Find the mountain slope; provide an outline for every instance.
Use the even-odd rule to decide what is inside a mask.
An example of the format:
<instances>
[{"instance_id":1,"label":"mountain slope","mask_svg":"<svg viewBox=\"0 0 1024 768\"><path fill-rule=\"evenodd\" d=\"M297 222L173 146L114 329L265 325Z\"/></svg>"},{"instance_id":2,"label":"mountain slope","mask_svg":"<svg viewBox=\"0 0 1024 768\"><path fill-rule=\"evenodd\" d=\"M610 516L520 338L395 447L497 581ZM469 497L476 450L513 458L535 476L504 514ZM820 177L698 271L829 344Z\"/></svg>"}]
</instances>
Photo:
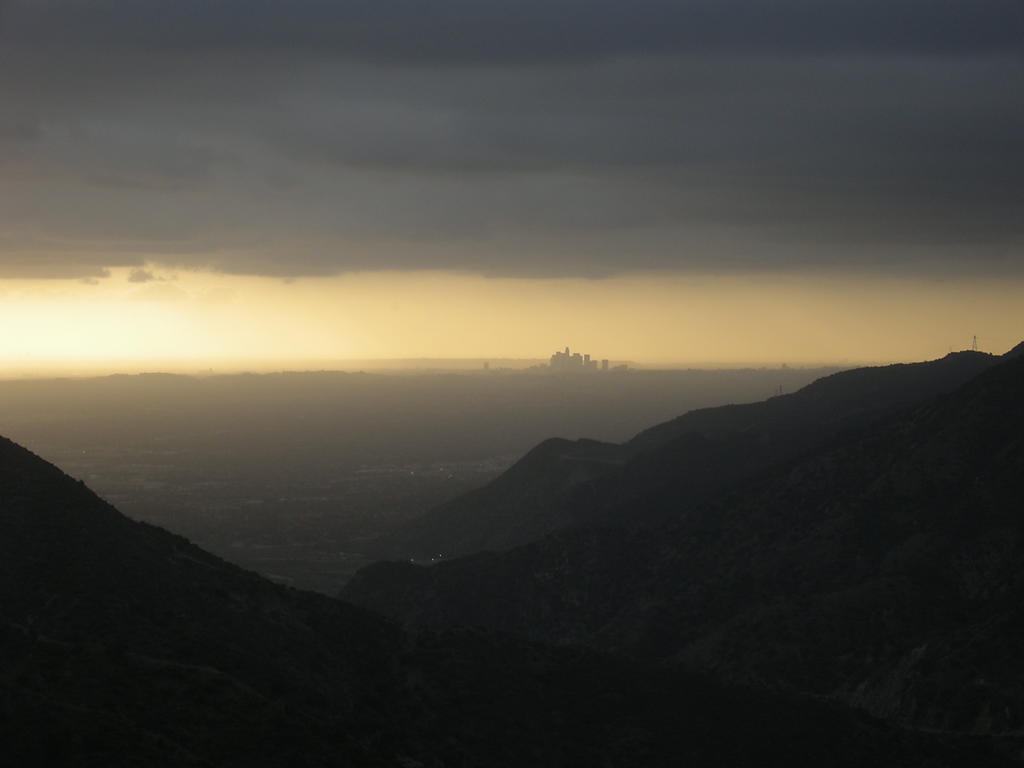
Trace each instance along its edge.
<instances>
[{"instance_id":1,"label":"mountain slope","mask_svg":"<svg viewBox=\"0 0 1024 768\"><path fill-rule=\"evenodd\" d=\"M504 636L466 630L413 636L360 609L324 597L282 588L227 564L162 530L127 520L82 485L9 441L0 440L0 731L5 757L15 765L198 766L625 766L819 764L839 750L837 765L979 765L978 744L905 734L835 706L735 693L681 674L578 649L552 649Z\"/></svg>"},{"instance_id":2,"label":"mountain slope","mask_svg":"<svg viewBox=\"0 0 1024 768\"><path fill-rule=\"evenodd\" d=\"M589 440L572 441L554 438L541 443L490 484L441 505L424 516L407 523L377 546L385 552L398 556L412 555L440 559L454 555L499 548L540 538L555 529L571 525L574 521L570 513L572 493L581 486L608 472L624 460L626 452L618 445Z\"/></svg>"},{"instance_id":3,"label":"mountain slope","mask_svg":"<svg viewBox=\"0 0 1024 768\"><path fill-rule=\"evenodd\" d=\"M574 642L669 660L734 683L842 700L909 727L955 733L984 733L1020 747L1024 733L1024 665L1013 649L1024 623L1024 517L1024 357L1005 360L955 392L849 433L712 503L694 508L681 498L674 522L655 530L594 529L564 532L507 553L482 555L423 568L402 564L378 564L361 571L345 591L345 597L421 627L473 624L555 642Z\"/></svg>"},{"instance_id":4,"label":"mountain slope","mask_svg":"<svg viewBox=\"0 0 1024 768\"><path fill-rule=\"evenodd\" d=\"M382 541L377 550L392 558L430 558L464 555L487 550L506 550L572 525L650 525L666 522L678 513L679 498L695 505L770 467L778 465L845 431L902 407L954 389L998 362L1000 358L983 353L959 352L936 361L851 370L827 376L793 393L761 402L697 410L651 428L621 446L582 441L549 440L539 445L504 475L484 487L428 512Z\"/></svg>"},{"instance_id":5,"label":"mountain slope","mask_svg":"<svg viewBox=\"0 0 1024 768\"><path fill-rule=\"evenodd\" d=\"M396 687L385 671L390 656L401 646L402 636L393 627L355 608L301 593L288 592L232 566L159 529L129 521L79 483L7 440L0 441L0 619L7 658L25 669L7 677L8 693L29 706L59 713L58 721L77 722L79 712L107 726L111 737L128 732L136 742L190 754L201 763L229 745L239 755L226 763L276 764L304 751L313 756L334 752L366 760L370 733L356 728L357 713L377 691ZM147 687L163 700L154 708L148 700ZM232 741L231 732L244 732L244 740ZM136 675L142 683L140 691L132 685Z\"/></svg>"}]
</instances>

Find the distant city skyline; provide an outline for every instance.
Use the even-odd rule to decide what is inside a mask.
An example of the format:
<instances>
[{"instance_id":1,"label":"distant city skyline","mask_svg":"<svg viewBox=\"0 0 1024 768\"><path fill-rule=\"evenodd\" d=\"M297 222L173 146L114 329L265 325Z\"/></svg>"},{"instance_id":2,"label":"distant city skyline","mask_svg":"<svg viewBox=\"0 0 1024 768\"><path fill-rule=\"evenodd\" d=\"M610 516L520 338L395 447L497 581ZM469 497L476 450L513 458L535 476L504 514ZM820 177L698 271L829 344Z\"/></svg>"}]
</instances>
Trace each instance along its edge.
<instances>
[{"instance_id":1,"label":"distant city skyline","mask_svg":"<svg viewBox=\"0 0 1024 768\"><path fill-rule=\"evenodd\" d=\"M571 352L570 346L566 346L563 351L557 351L551 355L548 367L554 371L565 372L587 372L606 371L610 370L610 361L606 358L600 359L592 358L590 353ZM616 369L626 369L626 365L618 365Z\"/></svg>"}]
</instances>

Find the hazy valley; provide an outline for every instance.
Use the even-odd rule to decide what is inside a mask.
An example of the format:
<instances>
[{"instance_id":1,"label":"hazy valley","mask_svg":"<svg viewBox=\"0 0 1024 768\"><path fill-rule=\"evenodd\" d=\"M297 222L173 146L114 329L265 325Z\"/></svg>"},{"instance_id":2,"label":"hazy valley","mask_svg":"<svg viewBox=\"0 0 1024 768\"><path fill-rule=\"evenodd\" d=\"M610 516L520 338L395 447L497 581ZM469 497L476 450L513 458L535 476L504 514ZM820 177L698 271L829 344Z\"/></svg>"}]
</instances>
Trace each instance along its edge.
<instances>
[{"instance_id":1,"label":"hazy valley","mask_svg":"<svg viewBox=\"0 0 1024 768\"><path fill-rule=\"evenodd\" d=\"M533 445L551 436L621 441L652 424L693 408L758 399L781 390L791 391L828 371L782 368L765 370L657 371L556 376L542 372L298 373L197 377L154 374L80 379L0 381L0 420L4 433L82 480L130 517L161 525L234 562L294 585L334 594L357 568L393 548L377 540L431 509L493 479ZM403 555L420 555L418 545Z\"/></svg>"}]
</instances>

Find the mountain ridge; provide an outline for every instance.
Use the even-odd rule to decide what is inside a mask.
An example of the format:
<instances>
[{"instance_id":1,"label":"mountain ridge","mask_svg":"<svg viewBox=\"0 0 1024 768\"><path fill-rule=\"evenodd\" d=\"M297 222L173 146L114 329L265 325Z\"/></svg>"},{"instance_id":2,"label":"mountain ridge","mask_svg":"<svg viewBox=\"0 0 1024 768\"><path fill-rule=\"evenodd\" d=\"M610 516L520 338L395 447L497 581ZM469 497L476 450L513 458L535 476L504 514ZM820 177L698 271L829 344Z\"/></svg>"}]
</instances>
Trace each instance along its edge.
<instances>
[{"instance_id":1,"label":"mountain ridge","mask_svg":"<svg viewBox=\"0 0 1024 768\"><path fill-rule=\"evenodd\" d=\"M507 552L482 554L425 568L381 563L362 570L344 591L345 597L416 626L472 624L554 642L583 643L608 650L664 659L733 683L839 699L906 727L955 733L986 733L1012 751L1024 746L1024 697L1014 684L1024 673L1006 641L1024 627L1024 523L1016 512L1024 492L1024 405L1024 358L1010 356L955 391L869 423L764 475L655 529L596 528L563 531Z\"/></svg>"},{"instance_id":2,"label":"mountain ridge","mask_svg":"<svg viewBox=\"0 0 1024 768\"><path fill-rule=\"evenodd\" d=\"M842 371L820 379L793 393L754 403L698 409L648 429L622 444L597 444L592 441L541 443L509 470L511 474L430 511L381 540L375 550L389 557L446 558L487 550L504 551L562 528L583 525L653 525L667 522L677 511L666 499L685 498L695 504L819 444L837 434L919 400L952 390L1002 360L998 356L965 350L933 361Z\"/></svg>"}]
</instances>

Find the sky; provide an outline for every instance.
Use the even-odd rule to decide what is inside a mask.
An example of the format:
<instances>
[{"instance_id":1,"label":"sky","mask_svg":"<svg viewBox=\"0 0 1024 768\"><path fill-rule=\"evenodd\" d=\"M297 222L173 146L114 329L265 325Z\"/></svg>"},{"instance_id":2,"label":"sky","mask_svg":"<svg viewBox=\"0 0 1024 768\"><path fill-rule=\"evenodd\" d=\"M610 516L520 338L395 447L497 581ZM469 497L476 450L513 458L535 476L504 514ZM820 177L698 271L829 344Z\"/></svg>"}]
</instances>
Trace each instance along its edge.
<instances>
[{"instance_id":1,"label":"sky","mask_svg":"<svg viewBox=\"0 0 1024 768\"><path fill-rule=\"evenodd\" d=\"M1024 338L1024 142L1024 0L587 0L286 0L0 0L0 368L63 360L332 360L356 357L544 357L567 343L602 356L643 361L882 361L931 357L978 340L998 353Z\"/></svg>"}]
</instances>

